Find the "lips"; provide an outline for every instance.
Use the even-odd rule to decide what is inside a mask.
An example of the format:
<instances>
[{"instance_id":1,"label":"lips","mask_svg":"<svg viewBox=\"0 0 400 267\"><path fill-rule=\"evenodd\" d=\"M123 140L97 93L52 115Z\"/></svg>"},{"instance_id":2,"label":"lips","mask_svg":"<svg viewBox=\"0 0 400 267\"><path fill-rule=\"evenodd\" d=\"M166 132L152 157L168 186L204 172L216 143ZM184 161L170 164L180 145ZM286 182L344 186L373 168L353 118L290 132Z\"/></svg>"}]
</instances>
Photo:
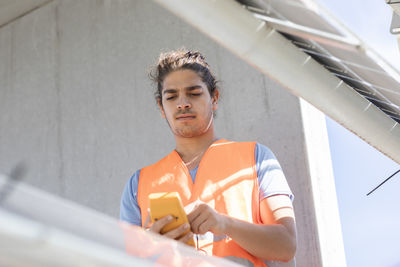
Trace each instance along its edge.
<instances>
[{"instance_id":1,"label":"lips","mask_svg":"<svg viewBox=\"0 0 400 267\"><path fill-rule=\"evenodd\" d=\"M190 120L195 118L195 115L191 114L181 114L177 116L176 119L179 120Z\"/></svg>"}]
</instances>

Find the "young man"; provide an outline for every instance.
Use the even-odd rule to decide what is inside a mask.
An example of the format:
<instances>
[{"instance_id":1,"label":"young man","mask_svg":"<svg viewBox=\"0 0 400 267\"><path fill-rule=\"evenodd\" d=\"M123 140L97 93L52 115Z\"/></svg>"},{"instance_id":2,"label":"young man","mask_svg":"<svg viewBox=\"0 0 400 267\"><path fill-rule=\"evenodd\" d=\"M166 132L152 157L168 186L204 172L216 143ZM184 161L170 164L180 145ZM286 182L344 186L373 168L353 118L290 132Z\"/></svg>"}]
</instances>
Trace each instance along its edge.
<instances>
[{"instance_id":1,"label":"young man","mask_svg":"<svg viewBox=\"0 0 400 267\"><path fill-rule=\"evenodd\" d=\"M185 206L196 201L200 203L188 214L189 224L181 226L163 235L186 243L195 234L201 235L200 249L211 255L227 258L246 265L255 266L266 266L265 260L289 261L294 257L296 249L296 229L292 201L293 197L279 164L270 150L266 147L254 142L238 143L216 138L213 119L218 106L219 94L215 78L201 53L179 50L162 54L152 76L157 84L156 99L163 118L165 118L175 138L176 148L168 155L155 164L138 170L127 183L122 196L120 219L144 227L159 234L161 229L174 218L167 216L150 225L146 223L148 212L148 194L158 192L178 192ZM191 231L187 235L182 235L190 227Z\"/></svg>"}]
</instances>

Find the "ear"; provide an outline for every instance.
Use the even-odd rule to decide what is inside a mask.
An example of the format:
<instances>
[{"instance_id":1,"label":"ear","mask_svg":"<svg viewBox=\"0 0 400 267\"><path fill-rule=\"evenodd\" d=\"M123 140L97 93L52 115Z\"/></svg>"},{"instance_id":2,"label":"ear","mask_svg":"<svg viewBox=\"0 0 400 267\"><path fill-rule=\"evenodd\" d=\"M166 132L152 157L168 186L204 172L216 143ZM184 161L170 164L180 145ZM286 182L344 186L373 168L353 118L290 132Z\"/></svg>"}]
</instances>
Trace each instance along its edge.
<instances>
[{"instance_id":1,"label":"ear","mask_svg":"<svg viewBox=\"0 0 400 267\"><path fill-rule=\"evenodd\" d=\"M213 111L216 111L218 107L219 94L219 90L217 89L216 88L212 97L212 107Z\"/></svg>"},{"instance_id":2,"label":"ear","mask_svg":"<svg viewBox=\"0 0 400 267\"><path fill-rule=\"evenodd\" d=\"M157 103L161 113L161 115L165 120L166 116L161 102L161 99L157 99Z\"/></svg>"}]
</instances>

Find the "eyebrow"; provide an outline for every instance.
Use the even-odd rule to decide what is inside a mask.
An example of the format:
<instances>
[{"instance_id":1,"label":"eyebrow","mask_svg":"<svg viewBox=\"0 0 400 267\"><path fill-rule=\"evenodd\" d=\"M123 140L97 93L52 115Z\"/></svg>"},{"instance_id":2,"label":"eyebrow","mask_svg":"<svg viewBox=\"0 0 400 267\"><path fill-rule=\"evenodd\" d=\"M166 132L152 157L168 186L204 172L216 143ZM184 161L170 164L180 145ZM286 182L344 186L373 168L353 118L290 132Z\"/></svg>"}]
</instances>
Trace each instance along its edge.
<instances>
[{"instance_id":1,"label":"eyebrow","mask_svg":"<svg viewBox=\"0 0 400 267\"><path fill-rule=\"evenodd\" d=\"M197 89L201 89L203 88L199 85L193 85L195 86L190 86L185 88L186 91L192 91ZM172 93L176 93L177 91L177 89L167 89L163 91L163 94Z\"/></svg>"}]
</instances>

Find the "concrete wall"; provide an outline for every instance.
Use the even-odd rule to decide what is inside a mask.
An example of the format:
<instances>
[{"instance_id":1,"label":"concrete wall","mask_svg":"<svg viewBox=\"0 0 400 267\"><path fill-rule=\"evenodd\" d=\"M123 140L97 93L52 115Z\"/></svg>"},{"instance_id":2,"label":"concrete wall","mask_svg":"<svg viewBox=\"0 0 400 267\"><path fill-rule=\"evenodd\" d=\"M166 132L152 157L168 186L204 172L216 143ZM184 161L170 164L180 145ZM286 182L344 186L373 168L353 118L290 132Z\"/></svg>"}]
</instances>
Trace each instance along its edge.
<instances>
[{"instance_id":1,"label":"concrete wall","mask_svg":"<svg viewBox=\"0 0 400 267\"><path fill-rule=\"evenodd\" d=\"M325 125L323 116L291 94L182 21L173 16L151 1L143 0L133 1L121 0L105 1L85 0L81 1L54 1L7 25L0 28L0 172L8 173L17 162L24 161L28 164L28 173L24 181L45 190L117 217L119 212L119 201L124 184L137 169L154 162L173 149L174 143L167 124L162 120L153 98L153 87L147 76L148 69L156 60L160 52L185 46L203 52L221 82L222 96L216 122L218 137L236 140L255 140L270 147L280 161L295 196L295 207L298 229L297 266L342 266L343 248Z\"/></svg>"}]
</instances>

